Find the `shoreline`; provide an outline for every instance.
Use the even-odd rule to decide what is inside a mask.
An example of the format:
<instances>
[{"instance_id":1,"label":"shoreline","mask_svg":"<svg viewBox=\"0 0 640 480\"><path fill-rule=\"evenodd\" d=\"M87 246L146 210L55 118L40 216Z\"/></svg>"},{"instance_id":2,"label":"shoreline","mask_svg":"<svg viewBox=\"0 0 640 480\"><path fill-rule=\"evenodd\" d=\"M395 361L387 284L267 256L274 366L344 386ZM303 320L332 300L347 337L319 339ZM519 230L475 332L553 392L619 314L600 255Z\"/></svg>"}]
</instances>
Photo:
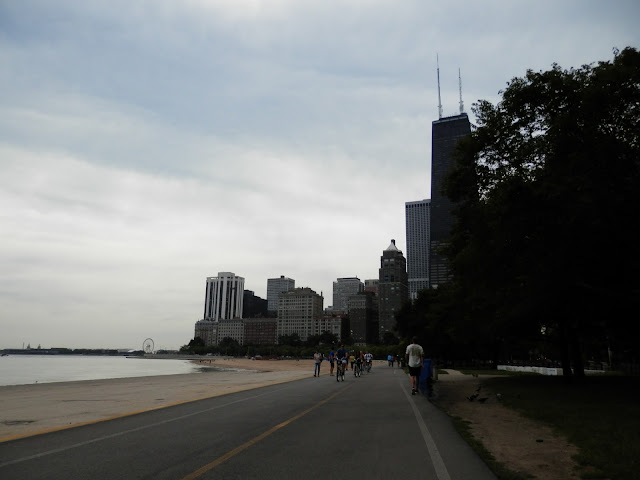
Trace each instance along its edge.
<instances>
[{"instance_id":1,"label":"shoreline","mask_svg":"<svg viewBox=\"0 0 640 480\"><path fill-rule=\"evenodd\" d=\"M192 359L203 371L196 373L46 383L0 386L0 442L140 413L179 404L256 388L299 380L313 375L314 360L252 360L244 358L216 358ZM325 366L321 375L328 375L328 362Z\"/></svg>"}]
</instances>

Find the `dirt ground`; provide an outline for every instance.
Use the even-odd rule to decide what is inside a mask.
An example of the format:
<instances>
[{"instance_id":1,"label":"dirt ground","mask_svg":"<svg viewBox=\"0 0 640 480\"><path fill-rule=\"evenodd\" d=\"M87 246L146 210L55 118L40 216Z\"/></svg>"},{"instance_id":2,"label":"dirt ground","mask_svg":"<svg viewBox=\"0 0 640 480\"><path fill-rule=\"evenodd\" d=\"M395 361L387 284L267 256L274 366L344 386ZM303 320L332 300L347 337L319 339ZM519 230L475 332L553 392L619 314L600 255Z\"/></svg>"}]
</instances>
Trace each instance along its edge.
<instances>
[{"instance_id":1,"label":"dirt ground","mask_svg":"<svg viewBox=\"0 0 640 480\"><path fill-rule=\"evenodd\" d=\"M475 400L471 401L467 398L475 393L485 376L464 375L454 370L447 370L448 374L440 374L434 388L434 402L452 416L456 416L470 423L471 432L497 460L513 471L524 473L542 480L565 480L579 478L576 462L570 458L577 452L577 448L565 439L555 435L549 427L537 423L524 417L500 403L494 392L482 387ZM482 403L477 400L487 398Z\"/></svg>"}]
</instances>

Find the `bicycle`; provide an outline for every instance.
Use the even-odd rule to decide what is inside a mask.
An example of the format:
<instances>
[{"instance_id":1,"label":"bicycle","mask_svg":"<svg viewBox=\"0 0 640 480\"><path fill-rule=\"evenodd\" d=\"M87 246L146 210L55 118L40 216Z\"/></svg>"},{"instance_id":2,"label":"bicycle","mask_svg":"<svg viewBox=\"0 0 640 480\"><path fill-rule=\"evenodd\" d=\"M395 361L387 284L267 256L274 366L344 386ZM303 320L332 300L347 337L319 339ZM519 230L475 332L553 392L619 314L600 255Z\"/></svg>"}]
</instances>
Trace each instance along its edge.
<instances>
[{"instance_id":1,"label":"bicycle","mask_svg":"<svg viewBox=\"0 0 640 480\"><path fill-rule=\"evenodd\" d=\"M368 374L369 372L370 374L372 363L369 359L368 361L367 359L365 368Z\"/></svg>"},{"instance_id":2,"label":"bicycle","mask_svg":"<svg viewBox=\"0 0 640 480\"><path fill-rule=\"evenodd\" d=\"M362 363L358 360L357 360L354 365L354 369L353 367L355 377L360 377L362 372Z\"/></svg>"},{"instance_id":3,"label":"bicycle","mask_svg":"<svg viewBox=\"0 0 640 480\"><path fill-rule=\"evenodd\" d=\"M345 377L345 368L346 362L341 361L343 360L338 360L337 362L336 375L336 380L337 382L344 381Z\"/></svg>"}]
</instances>

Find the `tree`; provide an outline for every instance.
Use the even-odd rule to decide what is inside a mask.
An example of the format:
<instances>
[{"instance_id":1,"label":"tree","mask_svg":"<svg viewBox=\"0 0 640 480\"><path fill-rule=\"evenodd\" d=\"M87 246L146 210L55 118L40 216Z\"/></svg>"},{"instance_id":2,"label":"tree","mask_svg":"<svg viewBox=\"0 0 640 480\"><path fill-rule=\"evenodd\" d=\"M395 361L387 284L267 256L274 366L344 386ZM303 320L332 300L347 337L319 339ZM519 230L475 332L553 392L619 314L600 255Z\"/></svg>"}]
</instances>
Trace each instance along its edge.
<instances>
[{"instance_id":1,"label":"tree","mask_svg":"<svg viewBox=\"0 0 640 480\"><path fill-rule=\"evenodd\" d=\"M621 52L614 51L614 60L563 71L558 65L545 72L528 71L524 78L514 78L501 94L502 100L495 105L483 100L473 106L478 125L467 140L462 142L457 166L447 181L446 192L457 205L457 221L447 252L454 272L460 316L479 314L489 321L485 327L499 336L535 342L546 337L557 344L565 374L584 375L582 351L586 342L599 337L619 340L618 349L632 346L620 338L631 328L637 339L638 327L623 323L623 311L637 311L640 288L640 255L628 228L637 216L640 195L640 52L630 47Z\"/></svg>"},{"instance_id":2,"label":"tree","mask_svg":"<svg viewBox=\"0 0 640 480\"><path fill-rule=\"evenodd\" d=\"M400 342L396 335L392 332L386 331L383 336L382 343L382 344L387 346L396 345Z\"/></svg>"},{"instance_id":3,"label":"tree","mask_svg":"<svg viewBox=\"0 0 640 480\"><path fill-rule=\"evenodd\" d=\"M320 342L320 335L309 335L304 343L306 346L313 347L318 346Z\"/></svg>"},{"instance_id":4,"label":"tree","mask_svg":"<svg viewBox=\"0 0 640 480\"><path fill-rule=\"evenodd\" d=\"M279 336L278 341L279 344L282 345L294 346L295 347L303 345L299 335L300 334L294 333L290 334L292 335L283 335Z\"/></svg>"},{"instance_id":5,"label":"tree","mask_svg":"<svg viewBox=\"0 0 640 480\"><path fill-rule=\"evenodd\" d=\"M338 343L338 336L328 331L324 331L320 336L319 340L321 344L328 345L334 345Z\"/></svg>"},{"instance_id":6,"label":"tree","mask_svg":"<svg viewBox=\"0 0 640 480\"><path fill-rule=\"evenodd\" d=\"M202 354L205 349L205 343L201 337L197 336L193 339L191 339L187 345L183 345L180 349L180 352L191 353Z\"/></svg>"},{"instance_id":7,"label":"tree","mask_svg":"<svg viewBox=\"0 0 640 480\"><path fill-rule=\"evenodd\" d=\"M238 341L230 337L224 337L218 344L218 350L223 353L227 355L238 355L241 351L241 347Z\"/></svg>"}]
</instances>

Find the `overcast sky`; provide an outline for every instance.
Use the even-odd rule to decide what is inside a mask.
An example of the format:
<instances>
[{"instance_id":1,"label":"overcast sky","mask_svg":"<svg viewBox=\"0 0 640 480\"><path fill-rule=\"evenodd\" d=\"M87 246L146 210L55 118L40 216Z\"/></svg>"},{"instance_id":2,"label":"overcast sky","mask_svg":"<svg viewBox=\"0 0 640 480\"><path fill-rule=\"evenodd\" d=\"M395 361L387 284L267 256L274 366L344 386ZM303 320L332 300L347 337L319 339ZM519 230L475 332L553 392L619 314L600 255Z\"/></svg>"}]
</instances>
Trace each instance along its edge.
<instances>
[{"instance_id":1,"label":"overcast sky","mask_svg":"<svg viewBox=\"0 0 640 480\"><path fill-rule=\"evenodd\" d=\"M459 105L458 68L462 75L463 99L467 113L478 99L496 101L509 80L530 70L548 70L554 62L565 68L611 59L613 47L640 46L640 1L497 1L165 0L0 0L0 347L139 348L148 336L158 348L179 348L193 337L195 321L202 319L206 278L227 270L245 278L245 288L266 299L266 279L285 275L325 296L325 307L332 305L332 282L339 277L377 278L380 256L392 238L406 254L404 203L430 197L431 122L438 117L436 55L439 59L444 116L457 114Z\"/></svg>"}]
</instances>

